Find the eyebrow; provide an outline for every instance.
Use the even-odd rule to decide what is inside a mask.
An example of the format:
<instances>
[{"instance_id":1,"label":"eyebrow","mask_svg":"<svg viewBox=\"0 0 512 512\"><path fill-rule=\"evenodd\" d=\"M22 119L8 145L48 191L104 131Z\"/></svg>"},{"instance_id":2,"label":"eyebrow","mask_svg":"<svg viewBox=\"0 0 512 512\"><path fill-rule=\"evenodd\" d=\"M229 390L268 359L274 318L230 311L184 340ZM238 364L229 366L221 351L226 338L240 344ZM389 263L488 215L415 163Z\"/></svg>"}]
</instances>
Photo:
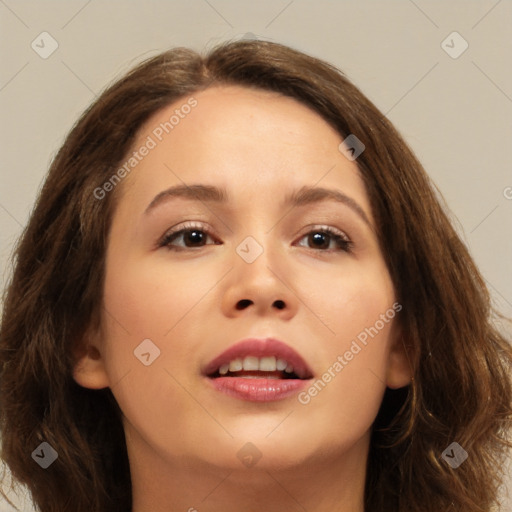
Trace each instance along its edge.
<instances>
[{"instance_id":1,"label":"eyebrow","mask_svg":"<svg viewBox=\"0 0 512 512\"><path fill-rule=\"evenodd\" d=\"M157 194L147 207L144 213L147 214L158 206L175 198L185 199L211 203L226 204L230 198L227 189L209 185L198 184L184 185L173 186ZM362 207L352 198L337 190L320 187L303 186L299 189L285 196L282 202L283 207L289 206L298 207L330 200L346 205L354 211L368 226L372 227L368 217Z\"/></svg>"}]
</instances>

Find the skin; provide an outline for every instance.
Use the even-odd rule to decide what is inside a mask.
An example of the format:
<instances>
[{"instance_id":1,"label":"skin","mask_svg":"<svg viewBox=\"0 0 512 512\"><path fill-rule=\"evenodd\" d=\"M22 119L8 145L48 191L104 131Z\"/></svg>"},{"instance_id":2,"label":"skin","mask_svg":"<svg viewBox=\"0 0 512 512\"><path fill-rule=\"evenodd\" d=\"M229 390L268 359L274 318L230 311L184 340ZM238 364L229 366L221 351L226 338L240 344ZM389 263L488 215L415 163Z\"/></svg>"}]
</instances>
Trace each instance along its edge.
<instances>
[{"instance_id":1,"label":"skin","mask_svg":"<svg viewBox=\"0 0 512 512\"><path fill-rule=\"evenodd\" d=\"M201 374L200 368L237 341L247 337L276 337L291 346L307 361L317 379L348 349L358 334L374 324L396 301L394 288L377 241L371 207L358 167L337 149L343 138L314 111L293 99L270 92L227 86L211 88L193 95L198 103L123 180L108 242L101 328L85 337L90 351L77 363L73 377L81 386L97 389L110 386L122 410L133 482L134 512L187 511L332 511L362 512L369 433L387 387L398 388L409 384L411 376L398 323L392 320L305 406L294 396L271 403L246 402L217 392ZM291 209L280 204L284 195L303 186L321 186L342 192L358 203L367 216L369 225L349 206L328 200ZM227 189L229 201L224 205L179 198L165 200L145 214L146 209L156 195L176 184L212 184ZM185 238L179 237L172 242L181 252L157 245L166 232L189 221L201 226L204 241L187 248ZM352 252L342 251L328 235L320 248L307 235L320 226L341 230L353 242ZM138 149L153 131L187 101L185 97L154 115L142 128L132 148ZM246 263L235 250L248 235L255 239L264 251L253 263ZM146 367L134 355L135 348L147 337L160 349L160 356ZM255 466L247 468L236 455L250 441L262 456ZM275 300L282 300L283 308L273 307Z\"/></svg>"}]
</instances>

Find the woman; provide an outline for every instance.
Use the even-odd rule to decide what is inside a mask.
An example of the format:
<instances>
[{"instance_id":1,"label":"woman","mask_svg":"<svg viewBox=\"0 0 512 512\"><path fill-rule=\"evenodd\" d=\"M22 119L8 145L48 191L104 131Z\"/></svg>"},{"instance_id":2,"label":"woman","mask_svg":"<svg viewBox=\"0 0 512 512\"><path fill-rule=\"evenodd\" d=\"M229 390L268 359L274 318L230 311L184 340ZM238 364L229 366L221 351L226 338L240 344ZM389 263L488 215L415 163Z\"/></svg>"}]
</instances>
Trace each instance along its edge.
<instances>
[{"instance_id":1,"label":"woman","mask_svg":"<svg viewBox=\"0 0 512 512\"><path fill-rule=\"evenodd\" d=\"M488 291L467 250L451 226L422 167L390 122L338 70L326 63L274 42L242 41L223 44L203 57L188 49L177 48L147 60L103 93L76 124L54 161L31 218L17 249L14 274L7 292L1 330L1 403L2 455L16 480L27 485L41 511L283 511L488 511L496 504L501 464L510 442L512 352L506 339L492 326Z\"/></svg>"}]
</instances>

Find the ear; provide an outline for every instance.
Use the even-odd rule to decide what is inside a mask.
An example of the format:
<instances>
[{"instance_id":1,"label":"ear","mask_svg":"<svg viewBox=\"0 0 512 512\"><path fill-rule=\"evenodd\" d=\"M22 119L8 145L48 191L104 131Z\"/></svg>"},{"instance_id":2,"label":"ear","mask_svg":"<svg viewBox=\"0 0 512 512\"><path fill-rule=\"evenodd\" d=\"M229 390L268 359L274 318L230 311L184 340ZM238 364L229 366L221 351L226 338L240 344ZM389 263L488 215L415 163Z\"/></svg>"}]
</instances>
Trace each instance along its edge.
<instances>
[{"instance_id":1,"label":"ear","mask_svg":"<svg viewBox=\"0 0 512 512\"><path fill-rule=\"evenodd\" d=\"M80 345L77 349L75 355L75 363L73 371L73 378L80 386L91 389L102 389L109 386L109 381L104 362L104 359L99 347L99 333L93 337L86 333Z\"/></svg>"},{"instance_id":2,"label":"ear","mask_svg":"<svg viewBox=\"0 0 512 512\"><path fill-rule=\"evenodd\" d=\"M402 329L395 323L395 334L388 358L388 364L386 378L386 386L392 389L397 389L406 386L411 383L413 376L413 371L409 352L405 342L405 337L403 336Z\"/></svg>"}]
</instances>

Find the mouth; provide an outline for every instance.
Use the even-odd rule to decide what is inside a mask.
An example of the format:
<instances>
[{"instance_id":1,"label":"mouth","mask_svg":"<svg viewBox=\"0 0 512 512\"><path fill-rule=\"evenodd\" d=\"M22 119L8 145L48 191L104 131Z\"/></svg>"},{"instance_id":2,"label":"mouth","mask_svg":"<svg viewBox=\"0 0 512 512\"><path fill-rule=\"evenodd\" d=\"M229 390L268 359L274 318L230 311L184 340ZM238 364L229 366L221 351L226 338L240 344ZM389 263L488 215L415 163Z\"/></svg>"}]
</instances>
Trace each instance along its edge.
<instances>
[{"instance_id":1,"label":"mouth","mask_svg":"<svg viewBox=\"0 0 512 512\"><path fill-rule=\"evenodd\" d=\"M248 339L240 341L216 357L203 369L202 373L216 390L242 400L265 402L287 398L306 386L308 380L313 379L313 373L302 357L293 349L281 341L271 338L264 339Z\"/></svg>"},{"instance_id":2,"label":"mouth","mask_svg":"<svg viewBox=\"0 0 512 512\"><path fill-rule=\"evenodd\" d=\"M266 356L262 357L252 356L247 356L243 358L236 358L231 360L227 363L223 363L216 371L207 376L211 378L228 377L251 378L288 379L301 379L294 370L293 365L286 360L275 356Z\"/></svg>"}]
</instances>

